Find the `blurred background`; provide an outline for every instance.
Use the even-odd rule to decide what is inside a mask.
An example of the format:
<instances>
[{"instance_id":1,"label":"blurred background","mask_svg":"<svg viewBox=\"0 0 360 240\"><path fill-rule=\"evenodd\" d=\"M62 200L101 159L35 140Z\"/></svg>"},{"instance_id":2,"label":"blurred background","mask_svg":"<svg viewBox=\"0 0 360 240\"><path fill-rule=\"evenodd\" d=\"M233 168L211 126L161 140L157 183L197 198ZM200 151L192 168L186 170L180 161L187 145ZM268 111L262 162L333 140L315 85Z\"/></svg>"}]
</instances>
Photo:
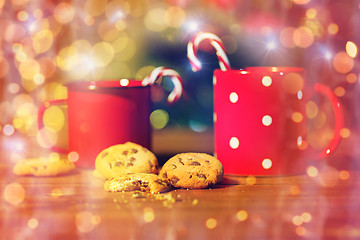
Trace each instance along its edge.
<instances>
[{"instance_id":1,"label":"blurred background","mask_svg":"<svg viewBox=\"0 0 360 240\"><path fill-rule=\"evenodd\" d=\"M4 160L14 162L29 155L48 151L52 145L67 146L67 123L66 109L55 106L48 109L44 115L45 132L51 140L48 144L41 139L37 126L37 114L39 106L46 100L66 98L67 94L65 84L69 82L127 78L141 80L156 67L161 66L172 68L180 73L183 80L184 94L178 102L171 106L166 103L167 94L173 87L168 78L162 80L163 87L153 87L153 110L150 119L154 131L153 144L155 153L164 156L186 151L213 152L213 107L212 76L214 69L219 68L215 51L208 42L201 44L198 54L203 66L202 71L192 72L187 56L186 46L197 32L213 32L223 40L232 68L261 65L272 66L300 66L307 69L309 84L319 82L328 85L340 100L344 108L345 123L341 133L343 139L336 153L327 160L329 164L341 169L359 168L358 160L360 155L358 134L360 118L358 109L360 76L359 71L358 48L360 37L360 1L356 0L202 0L198 1L184 0L88 0L84 1L24 0L0 0L0 150ZM331 106L325 99L313 98L307 105L307 116L309 123L308 143L312 148L320 149L326 145L333 136L333 122L326 116L331 116Z\"/></svg>"}]
</instances>

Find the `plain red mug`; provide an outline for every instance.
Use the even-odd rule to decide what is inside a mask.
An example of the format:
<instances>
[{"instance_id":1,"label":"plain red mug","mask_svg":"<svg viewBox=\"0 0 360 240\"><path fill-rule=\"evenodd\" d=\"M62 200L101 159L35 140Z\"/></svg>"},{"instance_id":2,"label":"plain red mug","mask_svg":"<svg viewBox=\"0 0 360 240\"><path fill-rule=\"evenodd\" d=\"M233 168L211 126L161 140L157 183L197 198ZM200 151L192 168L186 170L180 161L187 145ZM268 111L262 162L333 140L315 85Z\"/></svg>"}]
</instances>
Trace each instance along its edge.
<instances>
[{"instance_id":1,"label":"plain red mug","mask_svg":"<svg viewBox=\"0 0 360 240\"><path fill-rule=\"evenodd\" d=\"M53 105L68 105L68 127L69 149L63 149L55 146L51 148L53 151L65 153L74 152L78 154L77 166L87 168L93 168L97 154L102 150L113 145L123 143L129 141L137 143L151 150L151 128L149 120L151 109L151 85L143 86L142 81L135 80L121 79L123 80L111 81L75 82L67 84L68 91L68 95L67 99L54 100L45 102L39 109L38 120L39 129L44 128L43 115L46 109Z\"/></svg>"},{"instance_id":2,"label":"plain red mug","mask_svg":"<svg viewBox=\"0 0 360 240\"><path fill-rule=\"evenodd\" d=\"M249 67L242 70L214 70L214 113L215 155L223 163L226 174L255 175L282 175L303 173L306 169L307 159L313 157L317 159L323 158L333 152L340 140L340 131L343 126L343 115L341 106L337 98L327 86L318 83L310 87L306 86L305 69L294 67ZM314 155L316 151L310 147L304 148L307 130L306 111L306 103L315 92L325 96L330 102L333 108L335 119L334 136L326 148Z\"/></svg>"}]
</instances>

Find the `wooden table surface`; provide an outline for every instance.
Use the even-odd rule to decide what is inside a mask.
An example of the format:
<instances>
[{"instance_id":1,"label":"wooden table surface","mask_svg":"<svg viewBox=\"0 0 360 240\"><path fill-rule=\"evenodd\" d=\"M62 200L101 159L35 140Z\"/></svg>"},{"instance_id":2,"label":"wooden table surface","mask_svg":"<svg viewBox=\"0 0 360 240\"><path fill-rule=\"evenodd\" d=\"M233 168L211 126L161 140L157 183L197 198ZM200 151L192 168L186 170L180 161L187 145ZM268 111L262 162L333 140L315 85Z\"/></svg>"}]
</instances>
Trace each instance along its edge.
<instances>
[{"instance_id":1,"label":"wooden table surface","mask_svg":"<svg viewBox=\"0 0 360 240\"><path fill-rule=\"evenodd\" d=\"M272 177L226 176L222 183L211 189L197 190L175 189L165 194L155 195L136 193L110 193L103 190L104 180L94 177L91 170L78 170L70 175L55 177L18 177L12 174L8 166L0 164L1 188L0 220L1 232L0 239L173 239L360 239L360 185L359 172L337 171L331 168L313 177L306 175Z\"/></svg>"}]
</instances>

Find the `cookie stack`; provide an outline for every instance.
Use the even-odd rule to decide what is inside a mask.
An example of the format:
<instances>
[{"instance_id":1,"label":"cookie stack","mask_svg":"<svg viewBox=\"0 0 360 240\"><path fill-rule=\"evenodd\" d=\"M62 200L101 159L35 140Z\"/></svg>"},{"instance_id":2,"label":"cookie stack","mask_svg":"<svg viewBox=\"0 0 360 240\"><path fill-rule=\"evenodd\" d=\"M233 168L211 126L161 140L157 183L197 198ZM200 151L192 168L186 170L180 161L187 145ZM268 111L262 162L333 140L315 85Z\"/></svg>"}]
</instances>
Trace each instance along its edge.
<instances>
[{"instance_id":1,"label":"cookie stack","mask_svg":"<svg viewBox=\"0 0 360 240\"><path fill-rule=\"evenodd\" d=\"M198 189L205 188L219 183L222 179L224 172L223 167L219 160L212 156L204 153L182 153L175 156L168 160L159 172L158 162L156 156L149 150L137 144L130 142L126 142L128 143L115 145L108 148L99 153L96 159L95 166L96 170L107 180L104 185L105 190L113 192L122 191L133 191L137 190L141 191L150 192L154 194L168 191L172 186L178 188Z\"/></svg>"}]
</instances>

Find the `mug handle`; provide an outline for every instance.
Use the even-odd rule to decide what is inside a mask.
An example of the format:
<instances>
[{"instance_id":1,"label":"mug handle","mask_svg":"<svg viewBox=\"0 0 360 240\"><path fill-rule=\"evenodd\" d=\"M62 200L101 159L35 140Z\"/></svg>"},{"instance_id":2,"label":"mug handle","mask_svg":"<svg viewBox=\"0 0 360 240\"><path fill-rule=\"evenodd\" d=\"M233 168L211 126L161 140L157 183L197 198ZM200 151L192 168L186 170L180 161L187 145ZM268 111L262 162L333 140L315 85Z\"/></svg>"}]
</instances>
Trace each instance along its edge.
<instances>
[{"instance_id":1,"label":"mug handle","mask_svg":"<svg viewBox=\"0 0 360 240\"><path fill-rule=\"evenodd\" d=\"M338 99L330 88L323 84L318 83L314 85L314 90L319 93L325 96L330 102L334 112L335 118L334 135L332 139L328 145L318 154L318 159L322 159L324 158L333 152L338 145L341 139L340 132L343 127L343 124L344 120L342 107L339 100ZM313 95L312 93L310 97Z\"/></svg>"},{"instance_id":2,"label":"mug handle","mask_svg":"<svg viewBox=\"0 0 360 240\"><path fill-rule=\"evenodd\" d=\"M42 129L46 126L44 126L43 117L46 109L47 109L52 106L57 105L55 106L62 105L66 105L67 103L67 99L59 99L55 100L52 100L44 102L39 108L38 113L38 129L40 130ZM68 151L67 149L55 146L52 146L50 149L55 152L62 153L68 153ZM46 142L47 140L47 139L45 135L40 131L41 136Z\"/></svg>"}]
</instances>

